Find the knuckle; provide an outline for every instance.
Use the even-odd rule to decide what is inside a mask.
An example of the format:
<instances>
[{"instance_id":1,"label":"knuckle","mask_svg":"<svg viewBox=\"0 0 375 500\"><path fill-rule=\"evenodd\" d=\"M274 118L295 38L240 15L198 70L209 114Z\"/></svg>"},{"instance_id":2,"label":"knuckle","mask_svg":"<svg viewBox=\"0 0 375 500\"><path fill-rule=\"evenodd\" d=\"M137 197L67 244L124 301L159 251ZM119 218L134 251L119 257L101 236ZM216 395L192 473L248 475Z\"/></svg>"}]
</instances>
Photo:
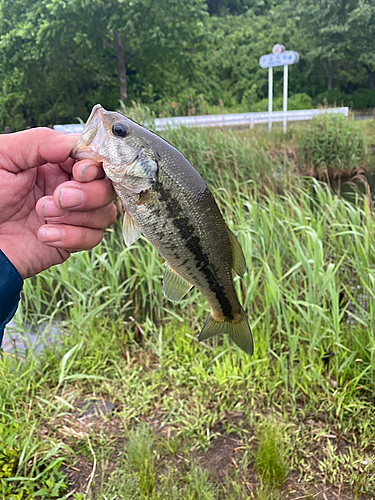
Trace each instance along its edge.
<instances>
[{"instance_id":1,"label":"knuckle","mask_svg":"<svg viewBox=\"0 0 375 500\"><path fill-rule=\"evenodd\" d=\"M116 206L113 202L108 206L110 207L109 216L109 225L113 224L115 221L117 217L117 210Z\"/></svg>"},{"instance_id":2,"label":"knuckle","mask_svg":"<svg viewBox=\"0 0 375 500\"><path fill-rule=\"evenodd\" d=\"M79 248L86 248L88 243L89 237L89 233L88 235L89 230L83 227L80 228L79 237Z\"/></svg>"}]
</instances>

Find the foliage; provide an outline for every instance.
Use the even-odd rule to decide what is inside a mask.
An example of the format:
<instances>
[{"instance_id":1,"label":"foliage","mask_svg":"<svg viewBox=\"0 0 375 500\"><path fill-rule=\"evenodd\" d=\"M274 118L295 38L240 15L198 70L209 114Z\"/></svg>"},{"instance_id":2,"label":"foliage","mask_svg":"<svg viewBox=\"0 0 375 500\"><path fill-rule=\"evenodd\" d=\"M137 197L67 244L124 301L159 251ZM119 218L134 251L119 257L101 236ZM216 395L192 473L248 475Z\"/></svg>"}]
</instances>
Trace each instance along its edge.
<instances>
[{"instance_id":1,"label":"foliage","mask_svg":"<svg viewBox=\"0 0 375 500\"><path fill-rule=\"evenodd\" d=\"M10 419L1 418L0 425L0 492L3 498L10 500L30 500L36 497L41 497L46 499L61 498L61 494L66 490L65 478L59 470L62 459L56 456L60 451L61 445L52 446L50 450L34 435L36 430L33 426L28 433L15 422Z\"/></svg>"},{"instance_id":2,"label":"foliage","mask_svg":"<svg viewBox=\"0 0 375 500\"><path fill-rule=\"evenodd\" d=\"M347 20L347 29L346 33L349 52L352 58L361 66L365 69L368 77L368 82L371 89L375 89L375 44L373 34L373 28L375 20L375 4L373 0L360 0L355 2L351 2L351 7ZM361 109L361 104L358 102L358 108Z\"/></svg>"},{"instance_id":3,"label":"foliage","mask_svg":"<svg viewBox=\"0 0 375 500\"><path fill-rule=\"evenodd\" d=\"M73 498L164 500L237 500L253 494L256 499L278 500L288 494L284 482L286 476L290 485L297 477L300 496L338 484L353 497L375 491L375 472L372 459L375 422L373 413L374 379L375 269L374 222L368 199L359 195L350 203L316 180L298 178L287 161L269 158L263 142L276 139L266 147L280 148L278 135L251 131L169 130L165 137L190 159L208 182L226 220L244 248L248 271L243 280L236 279L235 285L249 319L255 339L254 357L246 357L225 337L198 344L195 337L210 312L201 295L194 289L178 304L167 302L162 291L162 260L153 247L142 238L129 248L123 245L120 221L106 231L102 244L89 252L75 253L67 262L24 282L22 300L15 319L17 330L38 330L41 342L46 335L44 350L6 353L0 357L0 481L4 498L28 497L61 498L75 491ZM101 419L82 418L78 409L86 399L112 402L117 410ZM151 114L149 110L134 104L127 112L143 120ZM49 331L51 324L60 331L52 345ZM81 481L70 484L80 472Z\"/></svg>"},{"instance_id":4,"label":"foliage","mask_svg":"<svg viewBox=\"0 0 375 500\"><path fill-rule=\"evenodd\" d=\"M375 108L375 89L369 89L363 88L355 90L352 95L347 96L349 103L352 102L352 108L362 110L368 108Z\"/></svg>"},{"instance_id":5,"label":"foliage","mask_svg":"<svg viewBox=\"0 0 375 500\"><path fill-rule=\"evenodd\" d=\"M312 100L315 105L321 104L320 105L348 106L352 108L362 110L375 107L375 89L368 89L364 88L355 90L352 94L341 92L337 87L328 91L319 94Z\"/></svg>"},{"instance_id":6,"label":"foliage","mask_svg":"<svg viewBox=\"0 0 375 500\"><path fill-rule=\"evenodd\" d=\"M198 94L194 88L188 88L181 93L172 95L168 101L163 100L161 99L155 102L150 106L158 117L202 115L210 114L210 106L202 94Z\"/></svg>"},{"instance_id":7,"label":"foliage","mask_svg":"<svg viewBox=\"0 0 375 500\"><path fill-rule=\"evenodd\" d=\"M133 100L149 105L158 116L211 113L214 105L233 112L263 107L267 94L267 72L259 67L259 56L270 51L275 43L282 43L290 50L297 49L301 55L300 62L289 69L289 90L298 95L304 93L312 98L314 103L343 101L356 109L373 107L374 99L372 91L375 87L375 66L372 29L375 16L374 0L329 1L323 0L313 4L307 0L254 1L244 0L188 0L182 3L177 0L162 0L155 2L148 0L93 0L88 8L87 0L0 0L0 127L10 126L12 130L33 126L76 121L77 116L85 119L94 104L99 102L108 109L116 109L120 97L128 104ZM282 70L274 68L274 94L277 99L282 96Z\"/></svg>"},{"instance_id":8,"label":"foliage","mask_svg":"<svg viewBox=\"0 0 375 500\"><path fill-rule=\"evenodd\" d=\"M310 49L307 55L315 66L320 65L324 65L324 69L327 77L327 87L329 91L332 87L336 66L344 57L346 46L345 40L346 28L345 24L347 19L347 4L346 0L334 1L336 0L319 0L313 3L308 0L301 0L296 3L297 13L300 17L300 22L303 32L310 42Z\"/></svg>"},{"instance_id":9,"label":"foliage","mask_svg":"<svg viewBox=\"0 0 375 500\"><path fill-rule=\"evenodd\" d=\"M238 16L212 17L207 21L209 31L212 33L212 41L208 58L204 53L197 55L197 63L199 70L196 86L200 92L209 103L217 103L221 101L226 107L230 102L231 98L235 104L243 99L248 100L250 91L252 103L268 95L268 75L267 71L259 67L259 58L261 54L269 53L277 40L283 40L284 45L301 45L295 23L282 9L276 9L267 16L257 16L250 10L244 14ZM304 90L295 84L299 68L297 64L290 73L290 88L297 92ZM275 94L282 94L282 71L275 68Z\"/></svg>"},{"instance_id":10,"label":"foliage","mask_svg":"<svg viewBox=\"0 0 375 500\"><path fill-rule=\"evenodd\" d=\"M269 418L260 425L257 436L258 444L255 458L255 462L262 479L263 485L273 487L282 485L286 475L286 448L284 440L284 435L280 428L280 423Z\"/></svg>"},{"instance_id":11,"label":"foliage","mask_svg":"<svg viewBox=\"0 0 375 500\"><path fill-rule=\"evenodd\" d=\"M0 71L0 119L3 125L19 128L71 120L78 116L85 117L97 100L110 109L116 108L119 97L117 68L120 59L127 66L128 92L131 98L142 97L151 83L155 95L185 87L194 71L192 57L204 38L203 21L206 14L204 0L189 0L181 4L176 0L164 0L158 3L147 0L126 1L116 0L95 0L88 5L85 0L77 0L52 2L48 0L3 0L0 4L0 44L2 57ZM122 46L121 56L115 48L115 32Z\"/></svg>"},{"instance_id":12,"label":"foliage","mask_svg":"<svg viewBox=\"0 0 375 500\"><path fill-rule=\"evenodd\" d=\"M344 115L338 114L324 114L321 116L315 117L308 126L305 135L301 141L301 145L303 152L306 165L313 168L316 171L322 170L327 172L331 176L337 176L343 173L350 173L364 165L366 154L365 140L363 135L353 122L347 119Z\"/></svg>"},{"instance_id":13,"label":"foliage","mask_svg":"<svg viewBox=\"0 0 375 500\"><path fill-rule=\"evenodd\" d=\"M311 97L304 93L299 94L294 94L288 99L287 104L288 110L297 110L312 109L312 101ZM253 112L261 112L268 111L268 98L259 101L252 105L249 110ZM279 111L283 110L283 97L278 97L273 100L273 111Z\"/></svg>"},{"instance_id":14,"label":"foliage","mask_svg":"<svg viewBox=\"0 0 375 500\"><path fill-rule=\"evenodd\" d=\"M175 306L164 299L161 287L162 263L151 245L141 239L129 250L122 244L120 223L107 232L103 244L89 252L74 255L65 263L25 282L22 303L16 318L18 329L32 323L35 329L45 321L62 320L58 341L37 354L28 349L22 362L10 354L0 358L1 412L7 419L24 430L26 436L44 436L43 449L51 451L52 456L79 469L73 458L96 469L92 490L92 499L186 499L235 500L248 496L250 488L256 498L277 499L288 492L270 491L262 473L269 474L269 482L281 484L285 470L290 471L289 481L298 476L298 486L306 496L315 487L342 484L352 497L374 491L375 475L372 463L374 426L372 404L375 388L374 367L375 273L374 221L361 196L352 204L334 193L324 184L288 176L281 195L247 179L236 180L242 161L235 143L232 150L224 132L216 140L226 145L205 165L206 155L197 155L197 167L207 175L225 218L245 251L249 274L235 284L249 317L256 342L254 357L248 358L230 344L226 337L201 344L194 338L208 315L208 306L196 290ZM114 402L117 411L91 426L82 424L75 411L78 403L89 396ZM276 442L285 449L284 463L274 454ZM15 450L22 439L14 433L14 440L6 446ZM74 451L53 448L64 439ZM330 349L335 355L326 362L321 359ZM232 177L231 189L225 189L227 175ZM339 435L345 438L345 447L337 442ZM198 140L195 133L186 150ZM52 473L47 464L44 478Z\"/></svg>"}]
</instances>

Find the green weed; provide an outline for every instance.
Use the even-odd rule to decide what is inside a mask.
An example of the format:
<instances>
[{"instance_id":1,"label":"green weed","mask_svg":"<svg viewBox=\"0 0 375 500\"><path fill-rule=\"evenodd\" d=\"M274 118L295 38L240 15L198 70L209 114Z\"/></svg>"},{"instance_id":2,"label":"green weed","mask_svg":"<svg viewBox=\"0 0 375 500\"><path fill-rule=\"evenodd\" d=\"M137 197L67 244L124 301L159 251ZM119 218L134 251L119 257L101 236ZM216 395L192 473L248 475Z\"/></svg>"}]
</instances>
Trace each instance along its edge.
<instances>
[{"instance_id":1,"label":"green weed","mask_svg":"<svg viewBox=\"0 0 375 500\"><path fill-rule=\"evenodd\" d=\"M324 114L314 118L308 126L300 144L303 151L306 166L314 171L319 173L322 178L337 177L342 174L347 175L359 168L364 166L366 161L367 153L364 136L355 123L344 116L340 114Z\"/></svg>"},{"instance_id":2,"label":"green weed","mask_svg":"<svg viewBox=\"0 0 375 500\"><path fill-rule=\"evenodd\" d=\"M31 499L37 496L47 499L60 498L62 493L67 490L66 479L59 469L62 461L60 456L62 445L50 443L46 446L36 435L36 427L31 427L28 431L15 423L2 417L0 424L0 492L3 498L11 500Z\"/></svg>"},{"instance_id":3,"label":"green weed","mask_svg":"<svg viewBox=\"0 0 375 500\"><path fill-rule=\"evenodd\" d=\"M255 462L261 477L264 489L271 488L280 487L285 479L287 471L286 458L286 446L285 439L282 433L280 423L270 418L260 425L257 435L257 450L255 456Z\"/></svg>"},{"instance_id":4,"label":"green weed","mask_svg":"<svg viewBox=\"0 0 375 500\"><path fill-rule=\"evenodd\" d=\"M127 446L127 456L130 468L133 470L136 478L137 488L141 495L146 496L152 496L155 490L156 483L155 472L156 474L155 458L153 446L154 444L154 440L149 430L145 427L142 427L129 434Z\"/></svg>"}]
</instances>

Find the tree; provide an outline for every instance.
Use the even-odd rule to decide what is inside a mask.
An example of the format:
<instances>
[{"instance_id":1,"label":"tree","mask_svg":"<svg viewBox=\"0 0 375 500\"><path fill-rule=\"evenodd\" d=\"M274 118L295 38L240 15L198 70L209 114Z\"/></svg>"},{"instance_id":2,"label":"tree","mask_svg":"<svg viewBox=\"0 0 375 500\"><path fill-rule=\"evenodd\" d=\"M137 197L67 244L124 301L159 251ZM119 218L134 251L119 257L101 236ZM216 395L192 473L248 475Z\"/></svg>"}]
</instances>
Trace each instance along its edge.
<instances>
[{"instance_id":1,"label":"tree","mask_svg":"<svg viewBox=\"0 0 375 500\"><path fill-rule=\"evenodd\" d=\"M194 72L193 57L205 35L203 20L207 17L205 1L201 0L187 0L182 3L176 0L1 0L0 7L1 88L0 97L0 118L10 117L18 127L52 122L58 119L72 119L76 116L86 116L89 109L99 100L104 106L107 102L111 108L115 107L119 97L123 99L143 94L151 81L156 94L163 95L172 84L191 78ZM118 82L119 91L116 97L116 78Z\"/></svg>"},{"instance_id":2,"label":"tree","mask_svg":"<svg viewBox=\"0 0 375 500\"><path fill-rule=\"evenodd\" d=\"M200 70L200 78L196 85L197 90L202 92L208 101L217 104L220 98L228 106L243 99L256 101L268 96L268 72L259 67L259 59L263 54L270 53L274 44L282 43L290 50L297 50L301 45L295 21L279 8L265 16L254 15L251 11L238 16L229 15L220 17L212 16L207 25L212 37L211 45L207 52L198 56L198 66ZM305 67L303 59L290 73L290 86L296 92L305 91L298 88L299 82L300 66ZM282 93L282 70L275 70L275 93Z\"/></svg>"},{"instance_id":3,"label":"tree","mask_svg":"<svg viewBox=\"0 0 375 500\"><path fill-rule=\"evenodd\" d=\"M349 14L347 23L348 29L348 50L354 65L360 64L366 71L368 76L369 86L371 89L375 89L375 40L374 36L375 14L375 4L374 0L359 0L356 6Z\"/></svg>"},{"instance_id":4,"label":"tree","mask_svg":"<svg viewBox=\"0 0 375 500\"><path fill-rule=\"evenodd\" d=\"M255 15L263 14L268 11L272 8L283 3L283 0L207 0L207 4L210 15L214 15L225 16L228 14L233 14L235 15L242 14L248 11L252 11Z\"/></svg>"},{"instance_id":5,"label":"tree","mask_svg":"<svg viewBox=\"0 0 375 500\"><path fill-rule=\"evenodd\" d=\"M348 13L351 8L350 2L346 0L319 0L312 2L309 0L299 0L292 4L293 11L299 16L299 24L302 31L309 42L310 49L307 55L313 64L319 66L322 62L325 71L328 91L333 88L335 73L337 69L337 65L345 58L346 46L346 38L348 30L347 19Z\"/></svg>"}]
</instances>

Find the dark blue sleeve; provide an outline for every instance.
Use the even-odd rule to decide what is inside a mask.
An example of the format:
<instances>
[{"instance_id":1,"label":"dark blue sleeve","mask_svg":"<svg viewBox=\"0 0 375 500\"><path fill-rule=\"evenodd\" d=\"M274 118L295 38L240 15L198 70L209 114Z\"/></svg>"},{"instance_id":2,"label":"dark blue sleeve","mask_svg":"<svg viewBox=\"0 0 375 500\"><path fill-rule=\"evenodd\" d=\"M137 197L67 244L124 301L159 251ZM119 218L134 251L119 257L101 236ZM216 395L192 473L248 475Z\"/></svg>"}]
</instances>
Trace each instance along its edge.
<instances>
[{"instance_id":1,"label":"dark blue sleeve","mask_svg":"<svg viewBox=\"0 0 375 500\"><path fill-rule=\"evenodd\" d=\"M0 251L0 348L2 342L5 325L11 320L15 313L20 299L20 294L23 285L23 281L17 270L1 250Z\"/></svg>"}]
</instances>

